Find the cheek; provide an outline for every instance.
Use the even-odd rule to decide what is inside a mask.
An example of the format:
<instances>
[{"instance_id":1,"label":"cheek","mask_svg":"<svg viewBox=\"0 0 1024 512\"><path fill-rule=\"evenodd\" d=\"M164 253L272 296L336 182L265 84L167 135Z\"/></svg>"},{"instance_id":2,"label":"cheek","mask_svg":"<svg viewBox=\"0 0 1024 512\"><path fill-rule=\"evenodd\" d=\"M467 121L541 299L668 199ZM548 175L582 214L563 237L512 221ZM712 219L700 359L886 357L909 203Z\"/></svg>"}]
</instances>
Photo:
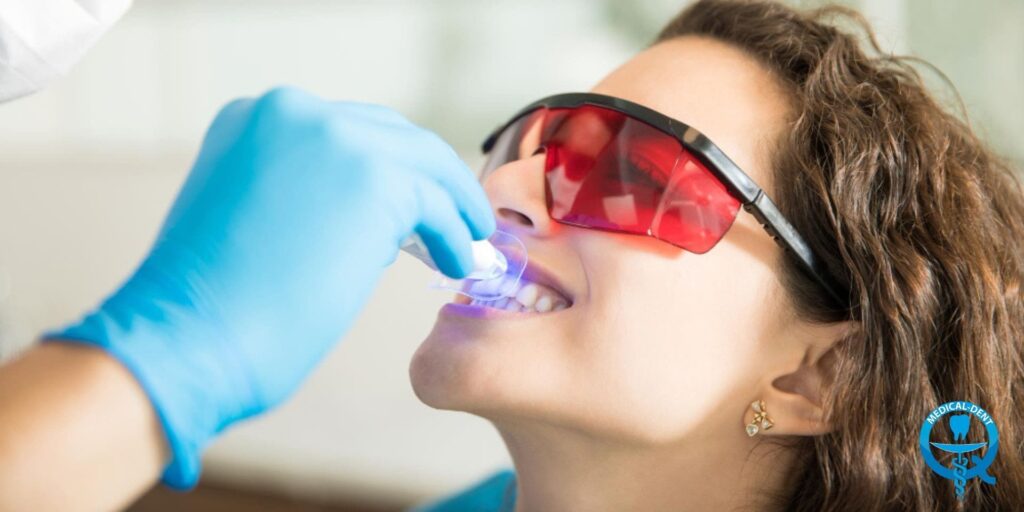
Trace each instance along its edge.
<instances>
[{"instance_id":1,"label":"cheek","mask_svg":"<svg viewBox=\"0 0 1024 512\"><path fill-rule=\"evenodd\" d=\"M685 253L655 240L603 233L581 232L574 239L573 250L586 272L586 294L567 320L511 329L487 329L476 336L456 325L439 323L414 356L410 370L414 390L421 400L434 407L467 411L489 418L512 416L565 425L597 434L640 443L663 443L699 428L716 411L725 411L753 389L758 359L763 357L766 300L762 289L774 278L768 267L734 244L722 244L703 256Z\"/></svg>"},{"instance_id":2,"label":"cheek","mask_svg":"<svg viewBox=\"0 0 1024 512\"><path fill-rule=\"evenodd\" d=\"M678 436L727 400L737 388L750 379L749 360L755 352L761 326L755 313L761 306L752 294L739 293L735 281L753 279L757 269L737 272L730 250L723 246L718 254L696 255L681 252L672 259L645 253L628 254L629 258L602 259L600 277L594 285L592 320L580 337L582 373L589 373L590 391L598 395L587 399L602 402L604 421L647 441L661 441Z\"/></svg>"}]
</instances>

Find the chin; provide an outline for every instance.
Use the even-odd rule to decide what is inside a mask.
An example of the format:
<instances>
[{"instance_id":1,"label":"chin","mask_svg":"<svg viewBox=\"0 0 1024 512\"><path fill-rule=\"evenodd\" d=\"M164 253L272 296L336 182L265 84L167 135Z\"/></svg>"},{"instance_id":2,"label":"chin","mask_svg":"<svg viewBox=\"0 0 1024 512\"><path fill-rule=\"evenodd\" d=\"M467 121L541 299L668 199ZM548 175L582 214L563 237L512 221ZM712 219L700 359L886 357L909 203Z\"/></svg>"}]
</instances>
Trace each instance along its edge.
<instances>
[{"instance_id":1,"label":"chin","mask_svg":"<svg viewBox=\"0 0 1024 512\"><path fill-rule=\"evenodd\" d=\"M565 346L578 322L576 310L564 294L558 294L538 311L510 299L487 302L471 301L461 294L440 309L432 330L414 354L409 369L412 386L418 398L427 405L435 408L464 411L483 416L498 412L511 412L523 407L535 407L547 401L566 373ZM535 289L525 299L528 304L544 304L538 297L556 293L549 287L523 280Z\"/></svg>"},{"instance_id":2,"label":"chin","mask_svg":"<svg viewBox=\"0 0 1024 512\"><path fill-rule=\"evenodd\" d=\"M411 361L409 369L410 380L415 394L424 404L437 409L454 410L470 412L479 408L489 400L493 402L495 396L492 389L495 383L484 377L488 372L488 358L487 349L476 344L470 340L460 339L447 334L443 325L436 324L431 332L418 348Z\"/></svg>"}]
</instances>

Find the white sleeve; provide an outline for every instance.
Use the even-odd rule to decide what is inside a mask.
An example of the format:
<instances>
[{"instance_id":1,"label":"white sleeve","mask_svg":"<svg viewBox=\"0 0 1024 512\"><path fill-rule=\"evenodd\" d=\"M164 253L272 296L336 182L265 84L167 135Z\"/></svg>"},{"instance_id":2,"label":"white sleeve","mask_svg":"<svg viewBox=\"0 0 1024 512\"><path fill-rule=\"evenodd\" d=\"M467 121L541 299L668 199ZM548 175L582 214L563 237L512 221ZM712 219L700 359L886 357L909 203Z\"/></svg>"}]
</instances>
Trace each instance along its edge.
<instances>
[{"instance_id":1,"label":"white sleeve","mask_svg":"<svg viewBox=\"0 0 1024 512\"><path fill-rule=\"evenodd\" d=\"M0 101L17 98L38 90L67 72L85 53L130 7L132 0L0 0Z\"/></svg>"}]
</instances>

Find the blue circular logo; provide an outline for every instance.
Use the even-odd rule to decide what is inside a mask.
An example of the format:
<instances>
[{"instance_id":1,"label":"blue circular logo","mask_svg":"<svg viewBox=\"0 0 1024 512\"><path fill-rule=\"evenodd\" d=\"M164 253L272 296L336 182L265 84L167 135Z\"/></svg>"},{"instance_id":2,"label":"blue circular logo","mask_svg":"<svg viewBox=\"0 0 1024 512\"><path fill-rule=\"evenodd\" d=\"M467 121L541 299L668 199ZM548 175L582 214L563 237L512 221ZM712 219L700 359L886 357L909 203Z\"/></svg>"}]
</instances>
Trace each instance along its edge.
<instances>
[{"instance_id":1,"label":"blue circular logo","mask_svg":"<svg viewBox=\"0 0 1024 512\"><path fill-rule=\"evenodd\" d=\"M988 484L995 485L996 479L988 473L988 469L996 457L998 446L998 430L992 417L982 408L966 401L954 401L941 405L930 412L922 425L919 438L921 452L925 461L932 471L944 478L954 482L958 499L963 499L966 482L976 477ZM931 442L932 429L948 414L948 424L953 436L954 443L939 443ZM982 424L986 430L986 442L978 443L968 443L966 439L972 423L972 418ZM933 453L932 448L953 455L950 466L942 465ZM982 456L974 453L984 449Z\"/></svg>"}]
</instances>

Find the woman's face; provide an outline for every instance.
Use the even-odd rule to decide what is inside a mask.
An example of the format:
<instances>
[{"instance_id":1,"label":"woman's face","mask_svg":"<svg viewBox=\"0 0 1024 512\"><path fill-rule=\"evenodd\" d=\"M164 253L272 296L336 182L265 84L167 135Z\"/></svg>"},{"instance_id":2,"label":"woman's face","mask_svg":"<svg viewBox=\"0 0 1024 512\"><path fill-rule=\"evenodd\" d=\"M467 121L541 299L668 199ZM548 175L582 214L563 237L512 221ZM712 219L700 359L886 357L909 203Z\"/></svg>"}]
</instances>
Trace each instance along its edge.
<instances>
[{"instance_id":1,"label":"woman's face","mask_svg":"<svg viewBox=\"0 0 1024 512\"><path fill-rule=\"evenodd\" d=\"M544 284L556 297L571 303L566 309L513 313L475 305L444 306L433 329L414 357L410 371L415 393L429 406L471 412L496 421L537 421L631 442L667 442L690 433L699 422L728 421L740 432L740 417L759 385L759 365L770 362L792 316L774 271L780 250L754 218L742 210L731 229L713 249L703 255L691 254L654 238L597 231L556 223L550 219L545 202L544 155L533 155L537 138L528 132L520 148L522 157L491 172L484 184L501 229L516 234L527 247L533 280ZM735 48L709 39L683 37L648 48L601 81L592 91L631 100L691 125L703 132L770 194L769 151L784 126L788 107L780 87L758 63Z\"/></svg>"}]
</instances>

